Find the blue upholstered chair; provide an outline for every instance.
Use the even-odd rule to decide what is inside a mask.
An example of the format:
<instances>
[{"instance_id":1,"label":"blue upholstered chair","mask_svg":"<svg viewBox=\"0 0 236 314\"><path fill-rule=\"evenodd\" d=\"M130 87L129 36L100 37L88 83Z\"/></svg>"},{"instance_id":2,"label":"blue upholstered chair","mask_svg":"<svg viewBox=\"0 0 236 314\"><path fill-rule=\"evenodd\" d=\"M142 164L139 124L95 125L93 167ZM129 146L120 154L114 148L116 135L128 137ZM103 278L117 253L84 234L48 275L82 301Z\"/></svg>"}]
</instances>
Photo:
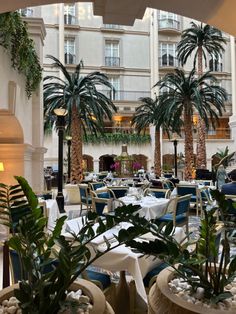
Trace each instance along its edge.
<instances>
[{"instance_id":1,"label":"blue upholstered chair","mask_svg":"<svg viewBox=\"0 0 236 314\"><path fill-rule=\"evenodd\" d=\"M170 189L170 191L173 191L175 187L174 183L173 182L169 180L166 180L162 182L163 188L166 189Z\"/></svg>"},{"instance_id":2,"label":"blue upholstered chair","mask_svg":"<svg viewBox=\"0 0 236 314\"><path fill-rule=\"evenodd\" d=\"M97 212L98 215L101 216L103 215L104 208L107 206L108 211L110 211L112 206L112 199L108 198L92 197L92 207L93 211Z\"/></svg>"},{"instance_id":3,"label":"blue upholstered chair","mask_svg":"<svg viewBox=\"0 0 236 314\"><path fill-rule=\"evenodd\" d=\"M115 195L112 190L109 189L105 187L103 190L99 190L101 189L94 191L93 192L91 189L90 194L92 197L105 198L109 199L111 198L115 199L116 198Z\"/></svg>"},{"instance_id":4,"label":"blue upholstered chair","mask_svg":"<svg viewBox=\"0 0 236 314\"><path fill-rule=\"evenodd\" d=\"M129 188L130 187L124 186L109 186L109 188L108 186L109 190L113 191L114 194L117 199L121 197L124 197L126 194Z\"/></svg>"},{"instance_id":5,"label":"blue upholstered chair","mask_svg":"<svg viewBox=\"0 0 236 314\"><path fill-rule=\"evenodd\" d=\"M18 253L14 250L9 249L10 261L10 268L12 281L14 284L17 283L22 280L27 280L27 274L23 272L23 269L21 264L20 261ZM44 266L43 272L46 273L50 272L51 271L57 266L58 262L57 260L53 260L50 264Z\"/></svg>"},{"instance_id":6,"label":"blue upholstered chair","mask_svg":"<svg viewBox=\"0 0 236 314\"><path fill-rule=\"evenodd\" d=\"M198 206L199 207L201 216L203 215L203 210L207 208L207 206L212 206L213 204L213 200L211 196L209 188L206 186L203 187L198 189L197 188L197 192Z\"/></svg>"},{"instance_id":7,"label":"blue upholstered chair","mask_svg":"<svg viewBox=\"0 0 236 314\"><path fill-rule=\"evenodd\" d=\"M101 290L105 290L109 288L112 285L110 277L108 274L97 272L93 270L90 269L86 269L81 275L82 278L89 280L96 284ZM10 264L11 276L13 283L17 283L22 280L27 280L27 274L24 274L21 266L19 256L17 252L13 250L10 250ZM57 266L58 262L57 260L53 260L51 264L46 265L44 268L44 273L46 273L50 272Z\"/></svg>"},{"instance_id":8,"label":"blue upholstered chair","mask_svg":"<svg viewBox=\"0 0 236 314\"><path fill-rule=\"evenodd\" d=\"M153 284L154 284L159 273L164 269L169 266L169 265L164 262L161 262L160 264L155 267L150 271L147 273L143 280L145 288L146 288L150 289Z\"/></svg>"},{"instance_id":9,"label":"blue upholstered chair","mask_svg":"<svg viewBox=\"0 0 236 314\"><path fill-rule=\"evenodd\" d=\"M91 209L92 204L92 200L90 195L89 193L89 189L87 184L79 184L81 185L77 185L79 186L80 197L81 213L83 209L83 206L85 206L87 210L90 209Z\"/></svg>"},{"instance_id":10,"label":"blue upholstered chair","mask_svg":"<svg viewBox=\"0 0 236 314\"><path fill-rule=\"evenodd\" d=\"M100 188L105 187L105 183L103 182L92 182L90 183L89 184L89 188L93 191L95 191Z\"/></svg>"},{"instance_id":11,"label":"blue upholstered chair","mask_svg":"<svg viewBox=\"0 0 236 314\"><path fill-rule=\"evenodd\" d=\"M177 195L179 196L183 196L186 195L191 194L191 204L193 204L196 209L196 213L198 217L198 197L197 193L198 185L196 184L185 184L187 185L180 184L176 184L177 191Z\"/></svg>"},{"instance_id":12,"label":"blue upholstered chair","mask_svg":"<svg viewBox=\"0 0 236 314\"><path fill-rule=\"evenodd\" d=\"M159 189L153 188L149 188L145 191L145 195L146 195L150 194L155 196L157 198L169 198L170 196L170 191L171 193L170 189Z\"/></svg>"},{"instance_id":13,"label":"blue upholstered chair","mask_svg":"<svg viewBox=\"0 0 236 314\"><path fill-rule=\"evenodd\" d=\"M176 199L171 199L171 200L167 208L167 212L163 217L158 218L158 221L163 222L168 222L172 221L175 228L177 226L181 226L185 225L186 226L186 230L187 236L189 233L189 229L188 224L189 210L190 206L191 194L186 195L174 198ZM172 212L168 212L168 210L171 204L172 206Z\"/></svg>"}]
</instances>

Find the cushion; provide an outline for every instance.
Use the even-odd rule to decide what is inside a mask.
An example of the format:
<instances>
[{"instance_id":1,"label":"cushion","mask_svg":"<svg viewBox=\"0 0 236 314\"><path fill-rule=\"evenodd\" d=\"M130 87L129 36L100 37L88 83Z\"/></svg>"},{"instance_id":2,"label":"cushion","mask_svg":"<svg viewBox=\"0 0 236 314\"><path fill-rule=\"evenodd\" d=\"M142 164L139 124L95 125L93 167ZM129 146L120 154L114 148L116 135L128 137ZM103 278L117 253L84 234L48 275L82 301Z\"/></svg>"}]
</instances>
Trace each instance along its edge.
<instances>
[{"instance_id":1,"label":"cushion","mask_svg":"<svg viewBox=\"0 0 236 314\"><path fill-rule=\"evenodd\" d=\"M104 289L108 288L111 284L110 276L106 274L93 271L94 270L86 270L88 277L91 281L94 280L98 281L102 284L103 288Z\"/></svg>"},{"instance_id":2,"label":"cushion","mask_svg":"<svg viewBox=\"0 0 236 314\"><path fill-rule=\"evenodd\" d=\"M163 262L161 263L153 269L147 273L143 280L145 287L148 287L149 285L150 280L155 276L159 274L162 270L169 266L169 265Z\"/></svg>"}]
</instances>

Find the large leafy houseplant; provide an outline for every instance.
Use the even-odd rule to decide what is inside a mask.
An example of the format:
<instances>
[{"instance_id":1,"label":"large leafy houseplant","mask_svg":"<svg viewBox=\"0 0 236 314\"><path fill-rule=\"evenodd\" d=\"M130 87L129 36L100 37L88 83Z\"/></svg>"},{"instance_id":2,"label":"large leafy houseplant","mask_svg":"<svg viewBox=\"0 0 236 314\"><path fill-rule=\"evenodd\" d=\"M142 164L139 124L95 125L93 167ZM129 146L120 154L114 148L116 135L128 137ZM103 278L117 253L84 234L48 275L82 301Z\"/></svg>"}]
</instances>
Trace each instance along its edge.
<instances>
[{"instance_id":1,"label":"large leafy houseplant","mask_svg":"<svg viewBox=\"0 0 236 314\"><path fill-rule=\"evenodd\" d=\"M67 240L61 233L62 228L66 215L58 219L55 227L51 234L45 232L47 220L44 216L39 206L37 198L25 179L21 177L16 177L18 184L14 186L8 186L0 183L0 198L1 220L11 228L13 232L8 242L9 247L17 252L25 278L20 281L19 285L19 289L15 289L14 294L20 302L22 313L33 314L52 314L57 313L60 309L61 305L65 304L66 294L70 286L93 261L111 249L109 241L104 237L107 246L105 251L101 252L95 249L92 255L87 245L89 242L108 229L114 226L123 219L121 209L119 217L114 217L108 216L102 219L95 213L90 213L83 220L83 225L78 234L72 234L72 240ZM123 243L134 236L132 229L129 229L129 236L121 234L120 240L117 245ZM18 225L14 224L12 218L15 214L18 215ZM93 228L95 222L97 223L97 227ZM142 231L142 227L138 230ZM135 232L139 231L135 228Z\"/></svg>"},{"instance_id":2,"label":"large leafy houseplant","mask_svg":"<svg viewBox=\"0 0 236 314\"><path fill-rule=\"evenodd\" d=\"M192 288L195 293L198 287L204 288L204 297L212 303L217 303L231 296L231 292L225 291L225 287L233 281L236 276L236 256L230 257L230 245L229 238L230 230L235 229L236 224L228 214L232 208L232 203L228 200L226 200L224 195L217 190L211 191L219 206L209 208L204 210L204 216L201 220L199 236L197 240L187 240L183 243L179 243L174 239L173 234L174 229L172 223L165 224L154 221L145 221L145 218L141 218L128 212L123 219L132 223L134 227L142 225L147 232L151 232L156 240L145 242L141 242L134 239L127 241L127 245L131 246L134 250L138 251L145 255L151 255L162 259L167 264L173 267L177 277L183 278ZM223 234L221 242L222 250L219 258L217 244L218 233L217 229L218 225L216 218L216 211L219 211L223 226L222 230Z\"/></svg>"}]
</instances>

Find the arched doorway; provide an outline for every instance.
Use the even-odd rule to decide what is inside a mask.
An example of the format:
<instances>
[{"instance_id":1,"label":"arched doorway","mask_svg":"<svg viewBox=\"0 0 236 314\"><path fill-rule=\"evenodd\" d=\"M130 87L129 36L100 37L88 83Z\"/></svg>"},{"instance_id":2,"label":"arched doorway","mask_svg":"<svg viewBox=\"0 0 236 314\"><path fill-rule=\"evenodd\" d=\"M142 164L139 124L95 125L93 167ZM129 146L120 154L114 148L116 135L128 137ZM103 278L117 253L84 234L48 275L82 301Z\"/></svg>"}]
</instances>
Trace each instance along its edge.
<instances>
[{"instance_id":1,"label":"arched doorway","mask_svg":"<svg viewBox=\"0 0 236 314\"><path fill-rule=\"evenodd\" d=\"M162 165L163 171L171 171L174 167L174 154L166 154L164 155L163 156L163 167Z\"/></svg>"},{"instance_id":2,"label":"arched doorway","mask_svg":"<svg viewBox=\"0 0 236 314\"><path fill-rule=\"evenodd\" d=\"M147 170L147 161L148 157L144 155L140 154L134 154L132 155L133 157L134 162L136 162L140 163L142 167L144 167L145 170Z\"/></svg>"},{"instance_id":3,"label":"arched doorway","mask_svg":"<svg viewBox=\"0 0 236 314\"><path fill-rule=\"evenodd\" d=\"M83 169L84 171L93 172L93 157L89 155L84 154L83 157Z\"/></svg>"},{"instance_id":4,"label":"arched doorway","mask_svg":"<svg viewBox=\"0 0 236 314\"><path fill-rule=\"evenodd\" d=\"M0 109L0 149L1 153L0 162L2 162L4 166L4 171L0 172L0 182L11 185L16 183L14 176L24 176L24 144L23 130L17 118L12 114L3 110L2 112Z\"/></svg>"},{"instance_id":5,"label":"arched doorway","mask_svg":"<svg viewBox=\"0 0 236 314\"><path fill-rule=\"evenodd\" d=\"M100 156L99 161L99 171L110 171L111 169L111 165L114 164L114 157L115 159L116 155L109 155L108 154Z\"/></svg>"}]
</instances>

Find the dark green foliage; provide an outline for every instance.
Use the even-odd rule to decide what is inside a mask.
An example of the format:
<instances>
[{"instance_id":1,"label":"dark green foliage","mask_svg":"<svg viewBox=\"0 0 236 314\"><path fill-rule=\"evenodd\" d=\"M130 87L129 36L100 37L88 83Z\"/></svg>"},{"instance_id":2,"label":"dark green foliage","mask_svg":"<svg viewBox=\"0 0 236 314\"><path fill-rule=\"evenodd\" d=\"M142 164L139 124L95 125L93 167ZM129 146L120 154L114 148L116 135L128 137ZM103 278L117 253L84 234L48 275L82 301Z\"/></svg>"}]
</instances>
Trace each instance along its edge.
<instances>
[{"instance_id":1,"label":"dark green foliage","mask_svg":"<svg viewBox=\"0 0 236 314\"><path fill-rule=\"evenodd\" d=\"M115 106L112 101L99 90L101 88L113 91L113 87L109 81L107 76L100 72L93 72L84 76L80 74L83 66L82 60L77 66L73 73L68 72L65 66L56 58L52 56L47 56L55 63L51 64L61 70L65 79L61 79L56 76L46 76L44 79L44 112L46 129L53 125L53 121L54 109L59 108L65 108L68 110L67 121L68 130L71 135L72 108L75 104L78 112L78 115L81 120L83 131L85 135L90 132L95 135L100 132L103 132L104 119L112 120L112 114L117 111Z\"/></svg>"},{"instance_id":2,"label":"dark green foliage","mask_svg":"<svg viewBox=\"0 0 236 314\"><path fill-rule=\"evenodd\" d=\"M126 232L121 232L122 240L126 239L126 244L130 246L136 251L140 252L145 255L151 255L160 258L169 265L173 266L177 274L189 283L194 291L199 287L205 288L205 295L211 302L216 303L231 296L230 292L225 293L224 287L234 279L236 275L236 256L230 261L230 249L228 237L228 224L225 218L228 214L230 207L230 203L225 198L223 194L217 191L212 191L213 197L217 200L225 228L223 231L224 235L221 244L223 248L219 263L218 263L217 236L217 232L216 211L218 211L218 207L205 210L203 219L201 219L200 234L199 239L195 241L186 241L181 244L177 243L173 236L174 229L172 224L160 224L155 221L148 221L144 218L141 218L136 214L126 211L126 214L117 212L117 215L121 216L123 220L131 222L135 228L139 228L140 233L150 232L154 236L152 241L141 242L133 239L127 242L130 235ZM189 250L190 245L195 246L195 250Z\"/></svg>"},{"instance_id":3,"label":"dark green foliage","mask_svg":"<svg viewBox=\"0 0 236 314\"><path fill-rule=\"evenodd\" d=\"M94 144L94 143L98 144L102 143L111 144L124 144L122 143L131 144L145 144L150 143L151 139L149 134L138 134L134 133L132 134L115 132L117 133L111 133L97 134L97 136L93 134L88 134L83 138L83 142L89 144Z\"/></svg>"},{"instance_id":4,"label":"dark green foliage","mask_svg":"<svg viewBox=\"0 0 236 314\"><path fill-rule=\"evenodd\" d=\"M8 51L11 56L12 67L25 76L26 80L26 92L29 98L34 90L35 91L38 87L42 77L42 69L40 65L39 60L35 48L33 40L29 36L27 28L27 23L23 22L18 12L9 12L0 14L0 45L4 47Z\"/></svg>"},{"instance_id":5,"label":"dark green foliage","mask_svg":"<svg viewBox=\"0 0 236 314\"><path fill-rule=\"evenodd\" d=\"M226 218L230 207L224 196L218 191L212 191L213 195L218 202L223 222L226 228L221 242L223 249L218 265L216 243L217 237L215 213L219 208L212 208L204 211L204 217L201 221L200 236L197 241L187 241L187 237L180 245L173 236L174 228L172 223L165 224L154 220L149 221L138 215L137 210L141 207L129 205L117 208L114 215L108 215L103 219L93 211L83 218L82 226L78 234L73 234L70 241L60 234L66 216L59 218L51 235L45 233L46 221L38 205L37 199L25 179L17 176L18 185L10 187L0 183L0 202L4 220L11 225L12 221L6 218L10 215L12 207L30 207L30 213L22 217L19 222L18 233L13 234L8 245L17 252L20 258L22 267L28 279L21 281L20 288L15 291L16 297L20 300L22 309L24 314L56 314L64 300L69 286L93 261L113 248L124 243L144 255L150 255L154 258L160 258L168 264L173 266L178 275L186 280L194 290L198 287L205 287L205 297L216 303L228 297L230 293L224 293L224 287L232 281L236 274L236 256L231 261ZM102 252L94 248L94 256L91 255L88 245L90 241L120 222L130 222L130 226L127 230L121 229L116 237L118 241L113 247L105 237L106 249ZM140 237L148 232L153 236L153 240L146 240L140 241ZM195 244L195 250L189 250L189 246ZM51 266L51 270L45 272L45 266Z\"/></svg>"},{"instance_id":6,"label":"dark green foliage","mask_svg":"<svg viewBox=\"0 0 236 314\"><path fill-rule=\"evenodd\" d=\"M160 87L160 91L164 91L158 98L159 105L156 111L157 126L161 126L165 120L166 126L175 127L175 131L179 133L184 124L183 117L184 109L186 108L191 118L196 111L204 121L208 129L209 127L209 122L214 127L225 108L224 106L224 102L227 98L227 94L224 88L210 84L216 81L215 77L209 72L206 73L199 78L196 78L194 69L187 76L183 70L176 69L174 73L167 73L156 85Z\"/></svg>"},{"instance_id":7,"label":"dark green foliage","mask_svg":"<svg viewBox=\"0 0 236 314\"><path fill-rule=\"evenodd\" d=\"M90 241L105 231L116 225L118 222L123 220L123 215L127 215L126 210L131 213L137 210L137 207L128 206L119 209L120 216L116 217L107 216L107 218L102 220L96 213L90 213L83 220L83 225L78 234L73 235L71 241L67 240L61 233L62 227L65 220L66 216L59 218L53 231L50 235L45 232L47 221L38 205L38 201L35 195L25 179L21 177L16 177L18 185L10 187L0 183L0 207L3 220L12 227L11 215L12 207L16 210L26 207L30 209L26 214L20 217L17 233L14 233L8 242L9 246L17 252L19 256L22 269L26 279L20 282L20 288L15 290L15 296L19 299L21 308L24 314L56 314L65 300L66 292L69 287L84 270L96 259L111 249L111 245L106 238L107 247L105 251L101 252L94 248L94 255L92 256L87 245ZM133 228L127 231L128 235L119 235L120 242L116 246L121 244L144 231L143 228ZM97 221L97 228L92 228ZM48 271L44 270L49 267Z\"/></svg>"},{"instance_id":8,"label":"dark green foliage","mask_svg":"<svg viewBox=\"0 0 236 314\"><path fill-rule=\"evenodd\" d=\"M189 57L193 54L194 56L194 69L196 66L196 61L199 53L198 48L202 49L202 53L205 63L207 62L208 54L218 60L224 50L224 45L226 44L226 40L224 39L221 31L209 25L197 24L191 21L191 28L186 29L182 32L181 39L177 46L178 55L178 59L180 60L182 65L186 64Z\"/></svg>"}]
</instances>

